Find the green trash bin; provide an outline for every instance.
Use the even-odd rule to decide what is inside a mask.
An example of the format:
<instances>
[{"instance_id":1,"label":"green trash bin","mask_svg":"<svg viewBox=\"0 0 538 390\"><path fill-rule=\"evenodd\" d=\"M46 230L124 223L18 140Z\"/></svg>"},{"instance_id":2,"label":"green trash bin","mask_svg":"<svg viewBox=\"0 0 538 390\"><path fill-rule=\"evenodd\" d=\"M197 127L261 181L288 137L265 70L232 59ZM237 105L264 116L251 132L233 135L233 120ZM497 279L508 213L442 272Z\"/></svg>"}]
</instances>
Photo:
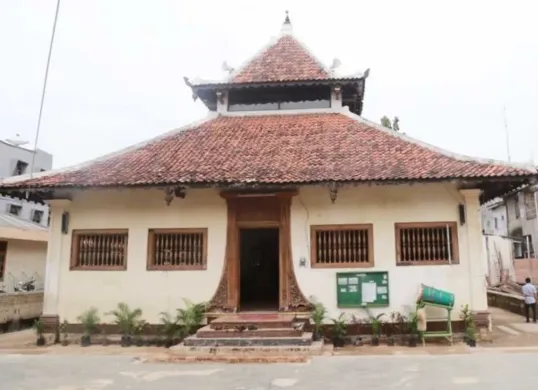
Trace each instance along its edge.
<instances>
[{"instance_id":1,"label":"green trash bin","mask_svg":"<svg viewBox=\"0 0 538 390\"><path fill-rule=\"evenodd\" d=\"M423 303L427 303L440 305L451 308L454 306L455 300L455 295L449 292L437 289L433 287L422 284L421 288L421 292L417 303L421 304Z\"/></svg>"}]
</instances>

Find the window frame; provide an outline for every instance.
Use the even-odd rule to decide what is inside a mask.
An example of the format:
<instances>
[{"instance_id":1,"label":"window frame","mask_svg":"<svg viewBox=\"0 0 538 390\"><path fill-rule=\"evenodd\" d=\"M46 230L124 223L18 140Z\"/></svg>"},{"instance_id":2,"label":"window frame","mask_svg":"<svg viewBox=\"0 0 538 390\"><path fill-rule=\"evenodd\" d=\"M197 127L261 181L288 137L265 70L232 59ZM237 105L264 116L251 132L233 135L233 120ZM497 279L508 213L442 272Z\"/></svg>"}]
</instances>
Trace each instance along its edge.
<instances>
[{"instance_id":1,"label":"window frame","mask_svg":"<svg viewBox=\"0 0 538 390\"><path fill-rule=\"evenodd\" d=\"M208 258L208 228L157 228L157 229L148 229L147 254L147 262L146 267L147 271L202 271L207 270ZM185 265L158 265L154 264L155 258L155 238L156 234L202 234L202 264L193 266Z\"/></svg>"},{"instance_id":2,"label":"window frame","mask_svg":"<svg viewBox=\"0 0 538 390\"><path fill-rule=\"evenodd\" d=\"M458 231L458 223L454 221L446 221L442 222L417 222L395 223L394 227L396 250L396 266L418 266L422 265L426 266L431 265L460 265ZM401 247L400 245L401 241L400 230L408 228L437 228L441 227L446 228L447 224L452 228L451 239L452 246L451 248L451 260L438 260L401 261Z\"/></svg>"},{"instance_id":3,"label":"window frame","mask_svg":"<svg viewBox=\"0 0 538 390\"><path fill-rule=\"evenodd\" d=\"M310 245L311 249L310 258L310 264L311 268L320 269L345 268L373 268L375 265L374 250L373 224L338 224L316 225L310 225ZM319 231L340 231L343 230L366 230L368 235L367 241L368 243L368 262L354 263L349 262L343 263L318 263L316 254L317 252L317 246L316 233Z\"/></svg>"},{"instance_id":4,"label":"window frame","mask_svg":"<svg viewBox=\"0 0 538 390\"><path fill-rule=\"evenodd\" d=\"M20 217L23 207L24 206L16 204L12 203L8 203L7 206L7 213L10 215ZM17 208L18 212L16 213L12 213L11 210L12 206L13 207Z\"/></svg>"},{"instance_id":5,"label":"window frame","mask_svg":"<svg viewBox=\"0 0 538 390\"><path fill-rule=\"evenodd\" d=\"M33 223L41 225L45 214L43 210L36 209L32 209L31 214L31 220ZM38 216L40 212L41 216L39 220L39 222L35 221L35 216L37 212Z\"/></svg>"},{"instance_id":6,"label":"window frame","mask_svg":"<svg viewBox=\"0 0 538 390\"><path fill-rule=\"evenodd\" d=\"M75 271L123 271L127 270L128 255L129 233L129 229L86 229L82 230L72 230L70 261L70 270ZM110 234L125 234L125 242L124 261L122 266L104 266L100 265L96 266L81 266L77 264L79 242L78 237L86 235L107 235Z\"/></svg>"}]
</instances>

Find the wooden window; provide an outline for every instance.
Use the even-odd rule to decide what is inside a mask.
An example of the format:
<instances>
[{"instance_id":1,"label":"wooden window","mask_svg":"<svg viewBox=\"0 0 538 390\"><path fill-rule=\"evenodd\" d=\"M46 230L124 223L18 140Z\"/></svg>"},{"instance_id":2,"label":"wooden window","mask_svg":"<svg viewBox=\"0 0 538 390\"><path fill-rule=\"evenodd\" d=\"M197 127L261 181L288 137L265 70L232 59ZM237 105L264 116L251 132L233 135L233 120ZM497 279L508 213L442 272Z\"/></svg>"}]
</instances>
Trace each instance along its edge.
<instances>
[{"instance_id":1,"label":"wooden window","mask_svg":"<svg viewBox=\"0 0 538 390\"><path fill-rule=\"evenodd\" d=\"M457 226L456 222L440 222L438 223L402 223L396 224L396 239L397 265L411 265L456 264L459 262L457 231Z\"/></svg>"},{"instance_id":2,"label":"wooden window","mask_svg":"<svg viewBox=\"0 0 538 390\"><path fill-rule=\"evenodd\" d=\"M371 267L374 265L373 258L373 231L371 223L364 225L323 225L311 226L311 268L342 268Z\"/></svg>"},{"instance_id":3,"label":"wooden window","mask_svg":"<svg viewBox=\"0 0 538 390\"><path fill-rule=\"evenodd\" d=\"M207 229L201 228L197 229L158 229L149 231L148 248L148 259L147 270L205 270L207 265Z\"/></svg>"},{"instance_id":4,"label":"wooden window","mask_svg":"<svg viewBox=\"0 0 538 390\"><path fill-rule=\"evenodd\" d=\"M127 265L128 230L74 230L72 236L71 269L74 270L125 270Z\"/></svg>"},{"instance_id":5,"label":"wooden window","mask_svg":"<svg viewBox=\"0 0 538 390\"><path fill-rule=\"evenodd\" d=\"M0 241L0 281L3 280L5 272L6 263L7 247L7 242L3 241Z\"/></svg>"}]
</instances>

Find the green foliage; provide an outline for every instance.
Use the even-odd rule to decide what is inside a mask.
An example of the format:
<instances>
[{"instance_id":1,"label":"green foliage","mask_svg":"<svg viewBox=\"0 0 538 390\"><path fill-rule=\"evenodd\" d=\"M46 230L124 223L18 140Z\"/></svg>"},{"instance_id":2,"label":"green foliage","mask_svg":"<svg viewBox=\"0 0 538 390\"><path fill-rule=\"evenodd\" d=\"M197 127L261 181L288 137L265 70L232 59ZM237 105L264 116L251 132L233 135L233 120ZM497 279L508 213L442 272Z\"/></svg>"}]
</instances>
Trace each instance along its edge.
<instances>
[{"instance_id":1,"label":"green foliage","mask_svg":"<svg viewBox=\"0 0 538 390\"><path fill-rule=\"evenodd\" d=\"M173 317L170 313L166 312L160 312L160 321L163 325L163 329L162 331L165 336L167 340L171 340L179 335L181 329L178 323L179 321L178 317Z\"/></svg>"},{"instance_id":2,"label":"green foliage","mask_svg":"<svg viewBox=\"0 0 538 390\"><path fill-rule=\"evenodd\" d=\"M469 340L476 340L476 333L477 331L475 322L470 309L469 308L468 304L464 305L463 305L461 310L460 317L463 321L464 322L465 332Z\"/></svg>"},{"instance_id":3,"label":"green foliage","mask_svg":"<svg viewBox=\"0 0 538 390\"><path fill-rule=\"evenodd\" d=\"M36 333L39 336L37 337L42 337L44 333L45 327L45 325L42 319L40 318L36 320L35 320L33 324L33 328Z\"/></svg>"},{"instance_id":4,"label":"green foliage","mask_svg":"<svg viewBox=\"0 0 538 390\"><path fill-rule=\"evenodd\" d=\"M408 318L408 320L406 328L407 332L413 335L419 334L418 329L418 316L416 312L412 312Z\"/></svg>"},{"instance_id":5,"label":"green foliage","mask_svg":"<svg viewBox=\"0 0 538 390\"><path fill-rule=\"evenodd\" d=\"M333 338L342 338L347 335L347 325L346 320L345 313L341 313L338 318L334 319L335 318L332 319L333 325L332 330L332 334Z\"/></svg>"},{"instance_id":6,"label":"green foliage","mask_svg":"<svg viewBox=\"0 0 538 390\"><path fill-rule=\"evenodd\" d=\"M81 322L83 326L84 330L84 336L88 336L95 332L100 321L98 314L98 310L94 307L92 307L87 310L77 317L77 320Z\"/></svg>"},{"instance_id":7,"label":"green foliage","mask_svg":"<svg viewBox=\"0 0 538 390\"><path fill-rule=\"evenodd\" d=\"M386 116L386 115L382 117L380 121L382 126L395 131L399 131L400 130L399 125L399 118L397 117L393 117L395 118L391 121L388 116Z\"/></svg>"},{"instance_id":8,"label":"green foliage","mask_svg":"<svg viewBox=\"0 0 538 390\"><path fill-rule=\"evenodd\" d=\"M314 330L316 335L320 337L320 333L321 327L323 323L327 316L327 311L325 307L322 303L317 303L314 305L314 309L311 313L310 318L314 324Z\"/></svg>"},{"instance_id":9,"label":"green foliage","mask_svg":"<svg viewBox=\"0 0 538 390\"><path fill-rule=\"evenodd\" d=\"M128 336L133 335L137 330L141 322L142 310L138 308L131 310L127 304L122 302L118 304L117 309L111 311L106 315L111 315L115 317L114 322L119 328L123 335Z\"/></svg>"},{"instance_id":10,"label":"green foliage","mask_svg":"<svg viewBox=\"0 0 538 390\"><path fill-rule=\"evenodd\" d=\"M368 321L370 324L372 328L372 333L373 335L378 337L380 336L383 325L383 323L382 318L386 315L385 313L381 313L375 316L373 315L369 309L365 309L368 316Z\"/></svg>"},{"instance_id":11,"label":"green foliage","mask_svg":"<svg viewBox=\"0 0 538 390\"><path fill-rule=\"evenodd\" d=\"M185 337L186 336L193 334L196 328L200 326L204 318L205 313L207 309L207 303L192 303L190 300L184 299L183 300L185 304L185 308L177 309L177 317L178 323L182 326Z\"/></svg>"}]
</instances>

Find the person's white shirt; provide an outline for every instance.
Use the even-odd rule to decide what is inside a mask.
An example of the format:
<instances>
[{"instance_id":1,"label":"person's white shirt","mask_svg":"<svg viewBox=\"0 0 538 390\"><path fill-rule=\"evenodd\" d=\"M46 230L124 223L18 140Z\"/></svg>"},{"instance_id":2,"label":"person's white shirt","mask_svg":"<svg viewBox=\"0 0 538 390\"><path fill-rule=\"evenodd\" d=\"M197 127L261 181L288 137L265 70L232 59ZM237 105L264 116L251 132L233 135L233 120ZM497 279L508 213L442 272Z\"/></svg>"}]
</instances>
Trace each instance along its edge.
<instances>
[{"instance_id":1,"label":"person's white shirt","mask_svg":"<svg viewBox=\"0 0 538 390\"><path fill-rule=\"evenodd\" d=\"M537 289L534 285L530 283L526 283L522 288L522 292L524 296L525 303L528 304L534 304L536 303L536 299L535 297L537 293Z\"/></svg>"}]
</instances>

